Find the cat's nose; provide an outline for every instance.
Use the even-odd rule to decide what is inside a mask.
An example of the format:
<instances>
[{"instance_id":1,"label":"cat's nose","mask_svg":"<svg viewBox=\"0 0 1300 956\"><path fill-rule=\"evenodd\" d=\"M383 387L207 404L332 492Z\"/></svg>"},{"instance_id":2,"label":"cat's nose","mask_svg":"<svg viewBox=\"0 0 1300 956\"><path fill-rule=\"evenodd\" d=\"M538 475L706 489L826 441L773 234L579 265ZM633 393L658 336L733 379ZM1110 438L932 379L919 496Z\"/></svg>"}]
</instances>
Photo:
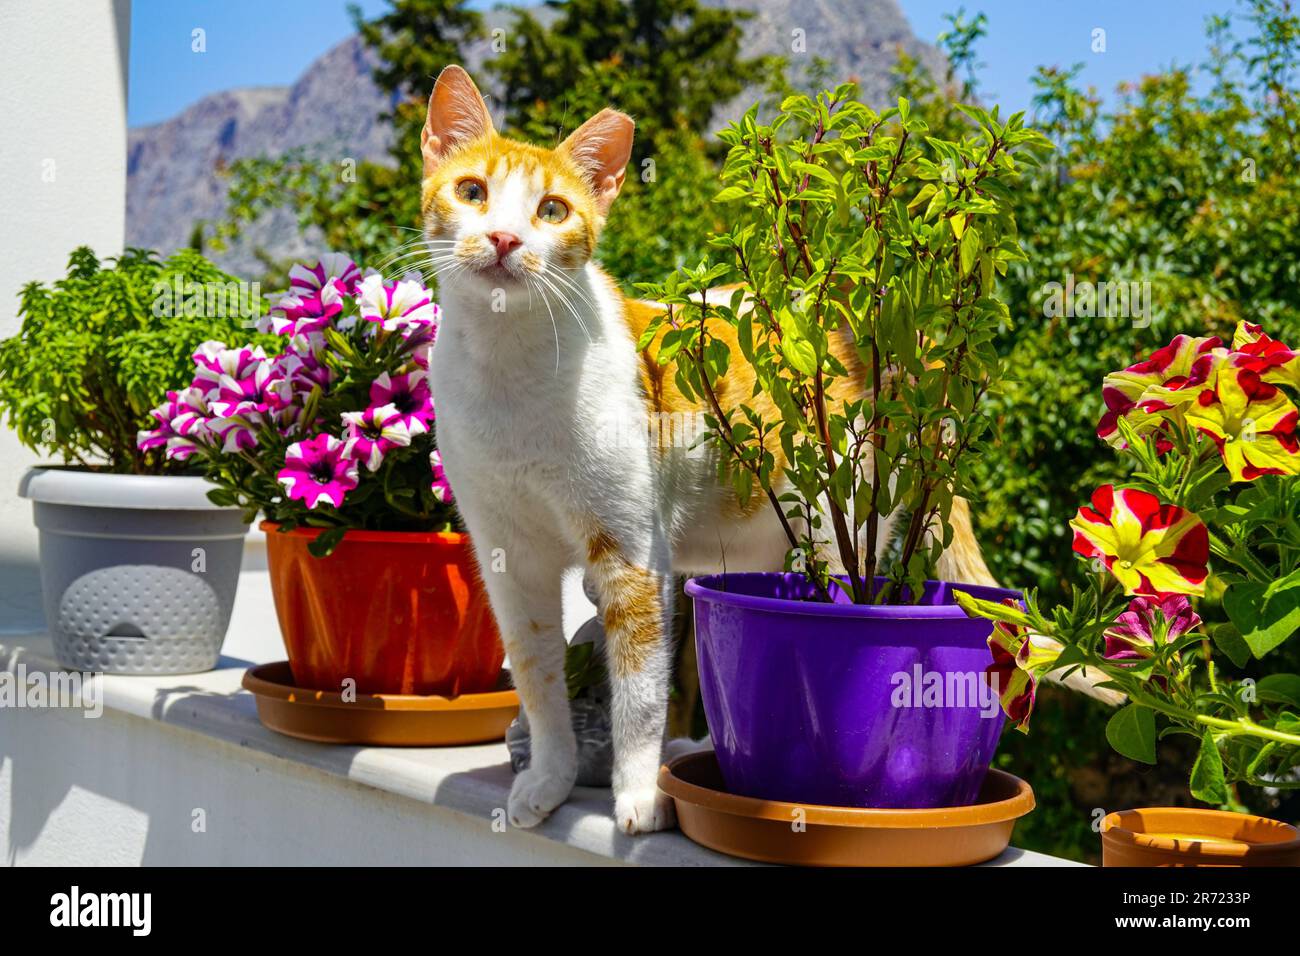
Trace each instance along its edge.
<instances>
[{"instance_id":1,"label":"cat's nose","mask_svg":"<svg viewBox=\"0 0 1300 956\"><path fill-rule=\"evenodd\" d=\"M499 261L503 260L512 250L522 245L522 240L515 234L508 232L496 231L488 234L488 238L495 248Z\"/></svg>"}]
</instances>

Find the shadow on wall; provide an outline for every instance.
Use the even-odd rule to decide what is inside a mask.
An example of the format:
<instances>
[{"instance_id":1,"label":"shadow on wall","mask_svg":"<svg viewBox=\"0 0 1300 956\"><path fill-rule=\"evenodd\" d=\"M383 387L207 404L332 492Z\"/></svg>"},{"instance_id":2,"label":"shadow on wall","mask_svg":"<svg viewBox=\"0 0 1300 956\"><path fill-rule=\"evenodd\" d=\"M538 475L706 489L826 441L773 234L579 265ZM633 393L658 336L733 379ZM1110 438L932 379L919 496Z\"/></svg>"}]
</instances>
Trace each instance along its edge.
<instances>
[{"instance_id":1,"label":"shadow on wall","mask_svg":"<svg viewBox=\"0 0 1300 956\"><path fill-rule=\"evenodd\" d=\"M19 635L45 632L45 624L42 604L39 565L35 554L24 551L18 552L0 549L0 635Z\"/></svg>"}]
</instances>

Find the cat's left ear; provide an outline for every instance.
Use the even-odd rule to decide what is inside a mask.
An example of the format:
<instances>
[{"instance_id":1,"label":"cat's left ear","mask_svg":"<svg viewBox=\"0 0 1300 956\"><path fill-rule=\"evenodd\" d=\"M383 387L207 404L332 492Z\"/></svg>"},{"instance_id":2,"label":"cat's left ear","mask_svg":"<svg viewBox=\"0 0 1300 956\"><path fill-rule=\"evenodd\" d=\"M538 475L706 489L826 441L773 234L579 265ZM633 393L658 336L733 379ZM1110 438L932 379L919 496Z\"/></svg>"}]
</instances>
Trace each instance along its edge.
<instances>
[{"instance_id":1,"label":"cat's left ear","mask_svg":"<svg viewBox=\"0 0 1300 956\"><path fill-rule=\"evenodd\" d=\"M427 178L448 154L463 145L488 135L493 131L492 120L482 96L466 71L458 65L449 65L443 69L437 79L429 101L426 122L422 131L421 148L423 163L423 175Z\"/></svg>"},{"instance_id":2,"label":"cat's left ear","mask_svg":"<svg viewBox=\"0 0 1300 956\"><path fill-rule=\"evenodd\" d=\"M603 215L607 213L623 184L626 168L630 159L635 125L632 119L624 113L606 108L588 120L565 140L561 147L584 172L595 189L598 207Z\"/></svg>"}]
</instances>

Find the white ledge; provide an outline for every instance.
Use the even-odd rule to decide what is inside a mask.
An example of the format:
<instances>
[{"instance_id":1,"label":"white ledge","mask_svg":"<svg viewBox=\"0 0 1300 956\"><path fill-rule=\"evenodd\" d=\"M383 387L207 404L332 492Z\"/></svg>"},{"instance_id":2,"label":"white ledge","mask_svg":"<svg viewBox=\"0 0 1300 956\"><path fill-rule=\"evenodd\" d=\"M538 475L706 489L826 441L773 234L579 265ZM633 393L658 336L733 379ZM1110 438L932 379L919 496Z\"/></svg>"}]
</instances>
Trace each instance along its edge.
<instances>
[{"instance_id":1,"label":"white ledge","mask_svg":"<svg viewBox=\"0 0 1300 956\"><path fill-rule=\"evenodd\" d=\"M151 723L128 722L129 734L144 735L152 723L184 731L183 747L241 747L245 760L274 775L310 772L312 788L357 785L400 798L397 813L416 812L405 800L453 812L454 817L440 816L441 825L461 829L467 838L497 840L512 778L504 743L453 748L372 748L316 744L280 735L259 723L253 698L239 686L243 672L249 665L285 657L272 610L266 571L243 572L231 630L219 668L208 673L163 677L94 676L106 715L124 715ZM723 866L751 864L702 848L676 831L628 837L614 826L610 793L606 789L576 788L571 798L537 829L512 832L506 858L531 863L617 862L648 865ZM0 638L0 670L15 671L21 663L28 673L57 669L48 636ZM353 821L360 847L373 847L375 856L355 863L385 864L383 832L365 833L367 827L384 827L384 813ZM30 822L20 841L5 833L9 860L14 861L39 840L32 830L56 826L58 814L51 810L46 821ZM1012 848L988 865L1075 865L1068 861ZM30 772L19 766L0 773L0 792L34 786L17 775L43 770L43 763L29 759ZM472 848L461 847L458 855L443 856L431 850L421 857L426 862L474 862L481 859ZM66 724L65 732L94 738L101 720ZM232 848L218 855L228 863L260 860L252 847L247 856ZM0 713L0 719L30 733L42 733L36 723ZM159 849L136 862L178 862ZM111 760L131 761L130 752L107 755ZM233 750L226 758L212 753L207 759L241 759ZM97 839L112 840L115 834L94 830ZM5 745L0 747L0 758L8 763ZM237 776L243 769L236 765L229 773ZM366 801L364 790L354 799Z\"/></svg>"}]
</instances>

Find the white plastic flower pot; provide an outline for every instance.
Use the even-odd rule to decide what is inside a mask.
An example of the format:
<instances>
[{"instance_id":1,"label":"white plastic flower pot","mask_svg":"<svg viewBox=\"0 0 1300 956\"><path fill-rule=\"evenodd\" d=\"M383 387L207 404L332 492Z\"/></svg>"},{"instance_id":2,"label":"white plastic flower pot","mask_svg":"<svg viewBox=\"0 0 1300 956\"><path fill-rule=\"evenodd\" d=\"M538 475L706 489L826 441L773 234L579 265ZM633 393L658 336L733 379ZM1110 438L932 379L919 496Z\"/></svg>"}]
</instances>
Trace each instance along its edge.
<instances>
[{"instance_id":1,"label":"white plastic flower pot","mask_svg":"<svg viewBox=\"0 0 1300 956\"><path fill-rule=\"evenodd\" d=\"M201 478L104 474L56 468L31 469L20 482L19 495L32 500L39 541L44 610L59 662L70 669L121 674L178 674L204 671L215 667L229 622L239 578L246 530L239 508L218 508L205 497L211 485Z\"/></svg>"}]
</instances>

